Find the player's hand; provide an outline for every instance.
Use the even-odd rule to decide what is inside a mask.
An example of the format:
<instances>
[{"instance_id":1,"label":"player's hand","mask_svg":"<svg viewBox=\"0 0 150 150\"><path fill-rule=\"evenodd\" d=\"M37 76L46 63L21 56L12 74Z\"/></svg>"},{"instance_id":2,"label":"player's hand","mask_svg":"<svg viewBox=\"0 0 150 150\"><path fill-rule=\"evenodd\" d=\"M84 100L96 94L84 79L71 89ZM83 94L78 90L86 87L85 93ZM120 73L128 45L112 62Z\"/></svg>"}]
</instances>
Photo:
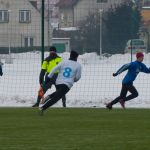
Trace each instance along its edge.
<instances>
[{"instance_id":1,"label":"player's hand","mask_svg":"<svg viewBox=\"0 0 150 150\"><path fill-rule=\"evenodd\" d=\"M41 86L38 92L38 94L42 99L44 96L44 92L42 87Z\"/></svg>"},{"instance_id":2,"label":"player's hand","mask_svg":"<svg viewBox=\"0 0 150 150\"><path fill-rule=\"evenodd\" d=\"M113 73L113 75L112 73L113 77L117 76L117 73Z\"/></svg>"},{"instance_id":3,"label":"player's hand","mask_svg":"<svg viewBox=\"0 0 150 150\"><path fill-rule=\"evenodd\" d=\"M3 72L1 72L0 75L1 77L3 74Z\"/></svg>"}]
</instances>

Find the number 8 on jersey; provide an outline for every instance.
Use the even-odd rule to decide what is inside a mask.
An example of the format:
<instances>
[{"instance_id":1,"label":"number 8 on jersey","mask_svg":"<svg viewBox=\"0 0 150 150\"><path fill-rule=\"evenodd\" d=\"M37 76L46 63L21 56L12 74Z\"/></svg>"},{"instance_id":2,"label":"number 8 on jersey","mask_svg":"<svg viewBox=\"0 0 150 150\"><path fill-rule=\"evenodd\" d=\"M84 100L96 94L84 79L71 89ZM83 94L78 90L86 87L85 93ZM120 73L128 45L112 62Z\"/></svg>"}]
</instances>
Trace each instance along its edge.
<instances>
[{"instance_id":1,"label":"number 8 on jersey","mask_svg":"<svg viewBox=\"0 0 150 150\"><path fill-rule=\"evenodd\" d=\"M72 71L72 69L68 67L67 66L64 70L63 75L64 77L69 78Z\"/></svg>"}]
</instances>

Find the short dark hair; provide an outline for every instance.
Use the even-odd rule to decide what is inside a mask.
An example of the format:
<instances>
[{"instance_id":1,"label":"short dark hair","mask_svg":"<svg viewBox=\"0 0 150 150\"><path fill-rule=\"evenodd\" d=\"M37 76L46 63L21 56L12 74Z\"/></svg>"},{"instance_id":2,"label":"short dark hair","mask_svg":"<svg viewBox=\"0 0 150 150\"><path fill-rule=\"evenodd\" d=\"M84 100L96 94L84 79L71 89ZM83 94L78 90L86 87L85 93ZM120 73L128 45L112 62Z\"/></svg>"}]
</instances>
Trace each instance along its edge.
<instances>
[{"instance_id":1,"label":"short dark hair","mask_svg":"<svg viewBox=\"0 0 150 150\"><path fill-rule=\"evenodd\" d=\"M70 53L70 58L75 59L77 59L78 55L79 55L76 51L72 50Z\"/></svg>"},{"instance_id":2,"label":"short dark hair","mask_svg":"<svg viewBox=\"0 0 150 150\"><path fill-rule=\"evenodd\" d=\"M56 52L56 47L54 46L50 46L49 51L53 51Z\"/></svg>"}]
</instances>

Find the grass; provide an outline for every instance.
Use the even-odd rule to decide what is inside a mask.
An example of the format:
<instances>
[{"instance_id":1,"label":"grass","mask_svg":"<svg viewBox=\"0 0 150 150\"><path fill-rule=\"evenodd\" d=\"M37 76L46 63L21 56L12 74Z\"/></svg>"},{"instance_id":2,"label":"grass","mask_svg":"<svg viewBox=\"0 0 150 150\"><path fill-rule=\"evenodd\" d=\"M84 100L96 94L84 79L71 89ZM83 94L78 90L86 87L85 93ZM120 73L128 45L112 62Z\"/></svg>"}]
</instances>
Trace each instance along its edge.
<instances>
[{"instance_id":1,"label":"grass","mask_svg":"<svg viewBox=\"0 0 150 150\"><path fill-rule=\"evenodd\" d=\"M93 108L69 108L65 109L61 108L56 108L48 109L45 113L44 111L44 116L40 116L37 114L38 110L30 108L0 108L0 150L149 150L150 146L149 139L150 141L150 109L129 109L125 110L119 109L115 109L111 111L105 109Z\"/></svg>"}]
</instances>

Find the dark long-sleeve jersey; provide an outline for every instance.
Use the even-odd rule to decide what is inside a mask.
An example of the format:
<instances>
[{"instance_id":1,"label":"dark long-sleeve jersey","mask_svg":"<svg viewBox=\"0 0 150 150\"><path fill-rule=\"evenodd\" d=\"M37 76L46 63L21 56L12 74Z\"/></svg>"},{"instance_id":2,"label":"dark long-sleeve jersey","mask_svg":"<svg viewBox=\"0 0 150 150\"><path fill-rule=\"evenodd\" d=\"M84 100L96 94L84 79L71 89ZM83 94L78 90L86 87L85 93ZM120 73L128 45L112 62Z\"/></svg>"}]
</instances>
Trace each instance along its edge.
<instances>
[{"instance_id":1,"label":"dark long-sleeve jersey","mask_svg":"<svg viewBox=\"0 0 150 150\"><path fill-rule=\"evenodd\" d=\"M150 73L150 68L147 68L145 64L141 62L137 61L135 61L130 63L129 63L122 66L116 73L117 75L125 71L125 70L129 70L128 71L124 78L122 82L124 84L133 84L133 82L136 78L139 73L139 72Z\"/></svg>"},{"instance_id":2,"label":"dark long-sleeve jersey","mask_svg":"<svg viewBox=\"0 0 150 150\"><path fill-rule=\"evenodd\" d=\"M0 76L2 76L3 75L2 66L0 64Z\"/></svg>"}]
</instances>

